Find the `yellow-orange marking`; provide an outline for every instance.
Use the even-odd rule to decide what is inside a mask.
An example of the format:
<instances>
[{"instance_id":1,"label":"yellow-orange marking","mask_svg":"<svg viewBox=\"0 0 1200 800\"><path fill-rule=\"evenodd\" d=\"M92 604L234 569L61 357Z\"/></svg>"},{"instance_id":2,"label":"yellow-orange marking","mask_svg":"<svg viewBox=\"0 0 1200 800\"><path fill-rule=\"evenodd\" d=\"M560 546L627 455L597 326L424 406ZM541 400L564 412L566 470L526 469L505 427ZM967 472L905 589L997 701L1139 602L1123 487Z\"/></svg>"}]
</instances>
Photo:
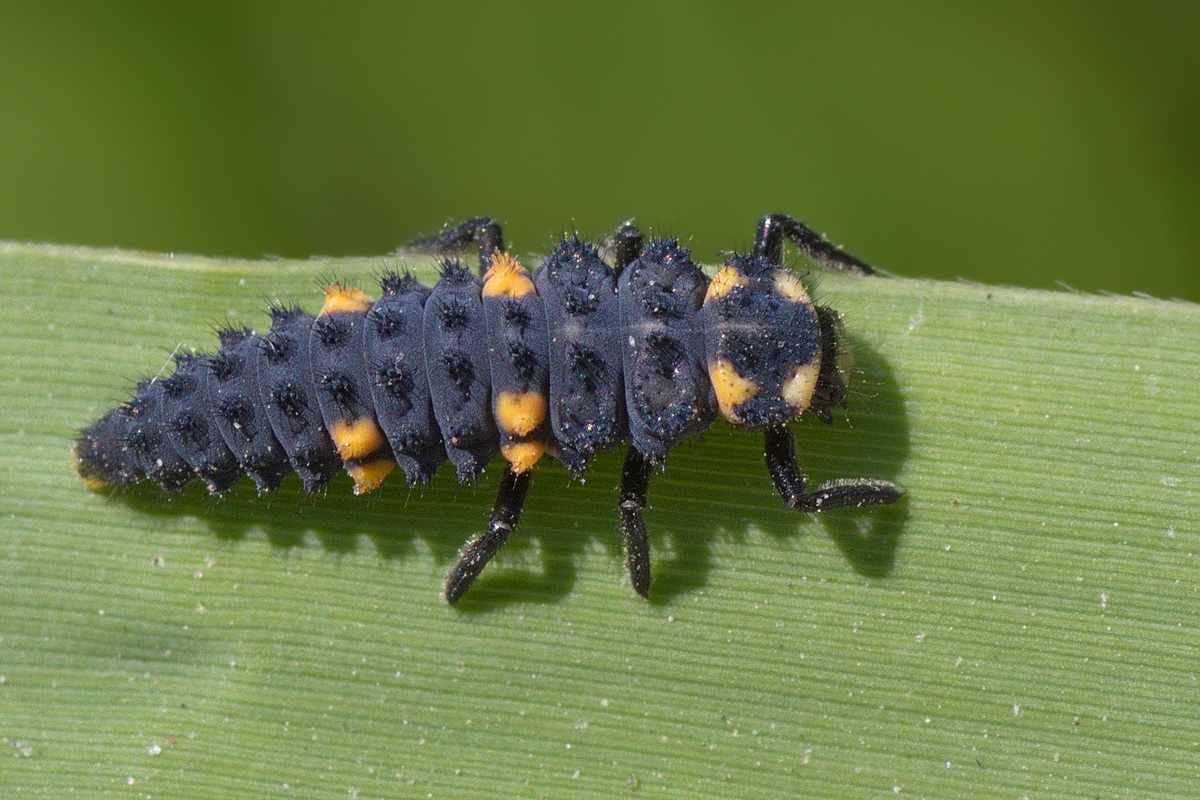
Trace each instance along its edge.
<instances>
[{"instance_id":1,"label":"yellow-orange marking","mask_svg":"<svg viewBox=\"0 0 1200 800\"><path fill-rule=\"evenodd\" d=\"M811 304L811 299L802 281L794 274L785 270L780 270L774 273L773 281L775 290L782 296L794 303Z\"/></svg>"},{"instance_id":2,"label":"yellow-orange marking","mask_svg":"<svg viewBox=\"0 0 1200 800\"><path fill-rule=\"evenodd\" d=\"M820 370L820 363L819 359L811 363L797 367L789 378L785 380L781 388L781 396L786 403L796 409L797 413L801 412L807 409L811 403L817 383Z\"/></svg>"},{"instance_id":3,"label":"yellow-orange marking","mask_svg":"<svg viewBox=\"0 0 1200 800\"><path fill-rule=\"evenodd\" d=\"M363 416L351 421L337 420L332 424L330 433L338 453L344 462L366 456L380 448L385 442L384 435L374 419L368 416Z\"/></svg>"},{"instance_id":4,"label":"yellow-orange marking","mask_svg":"<svg viewBox=\"0 0 1200 800\"><path fill-rule=\"evenodd\" d=\"M510 444L502 447L502 454L512 467L513 471L518 474L523 473L532 468L545 452L545 444L537 441L529 441Z\"/></svg>"},{"instance_id":5,"label":"yellow-orange marking","mask_svg":"<svg viewBox=\"0 0 1200 800\"><path fill-rule=\"evenodd\" d=\"M757 383L740 375L729 361L719 359L709 363L710 378L721 411L728 421L736 424L742 422L734 411L735 407L757 395L761 389Z\"/></svg>"},{"instance_id":6,"label":"yellow-orange marking","mask_svg":"<svg viewBox=\"0 0 1200 800\"><path fill-rule=\"evenodd\" d=\"M379 459L372 462L347 464L346 469L354 482L354 494L360 495L377 489L396 465L391 459Z\"/></svg>"},{"instance_id":7,"label":"yellow-orange marking","mask_svg":"<svg viewBox=\"0 0 1200 800\"><path fill-rule=\"evenodd\" d=\"M531 433L547 418L547 398L536 390L527 392L500 392L496 397L494 403L494 416L499 427L511 436L525 436Z\"/></svg>"},{"instance_id":8,"label":"yellow-orange marking","mask_svg":"<svg viewBox=\"0 0 1200 800\"><path fill-rule=\"evenodd\" d=\"M335 283L324 286L325 300L319 315L323 316L338 312L353 312L364 313L371 307L373 300L358 288L351 286L344 286Z\"/></svg>"},{"instance_id":9,"label":"yellow-orange marking","mask_svg":"<svg viewBox=\"0 0 1200 800\"><path fill-rule=\"evenodd\" d=\"M487 297L505 296L512 298L523 297L536 290L529 274L515 257L507 253L498 252L493 255L492 265L485 275L482 296Z\"/></svg>"},{"instance_id":10,"label":"yellow-orange marking","mask_svg":"<svg viewBox=\"0 0 1200 800\"><path fill-rule=\"evenodd\" d=\"M705 303L716 300L728 294L736 287L748 285L748 280L735 266L726 264L719 269L709 285L705 298Z\"/></svg>"},{"instance_id":11,"label":"yellow-orange marking","mask_svg":"<svg viewBox=\"0 0 1200 800\"><path fill-rule=\"evenodd\" d=\"M92 476L87 476L80 474L79 476L87 488L94 491L102 491L110 488L110 483L98 477Z\"/></svg>"}]
</instances>

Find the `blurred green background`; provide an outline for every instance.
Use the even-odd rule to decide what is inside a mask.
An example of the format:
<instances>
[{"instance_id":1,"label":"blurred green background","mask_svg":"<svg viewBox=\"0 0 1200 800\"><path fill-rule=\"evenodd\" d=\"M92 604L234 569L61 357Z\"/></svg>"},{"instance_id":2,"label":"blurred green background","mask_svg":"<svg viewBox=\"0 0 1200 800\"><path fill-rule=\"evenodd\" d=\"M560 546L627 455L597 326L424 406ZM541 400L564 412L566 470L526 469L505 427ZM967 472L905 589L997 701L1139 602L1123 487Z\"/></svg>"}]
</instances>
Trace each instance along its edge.
<instances>
[{"instance_id":1,"label":"blurred green background","mask_svg":"<svg viewBox=\"0 0 1200 800\"><path fill-rule=\"evenodd\" d=\"M872 263L896 273L1045 287L1059 279L1084 290L1138 291L1200 300L1200 4L1062 3L627 3L205 3L113 2L101 4L39 2L0 9L0 238L243 256L382 253L447 221L485 212L501 218L517 251L541 251L565 228L596 236L626 218L689 239L700 258L747 245L757 216L780 209L800 216Z\"/></svg>"}]
</instances>

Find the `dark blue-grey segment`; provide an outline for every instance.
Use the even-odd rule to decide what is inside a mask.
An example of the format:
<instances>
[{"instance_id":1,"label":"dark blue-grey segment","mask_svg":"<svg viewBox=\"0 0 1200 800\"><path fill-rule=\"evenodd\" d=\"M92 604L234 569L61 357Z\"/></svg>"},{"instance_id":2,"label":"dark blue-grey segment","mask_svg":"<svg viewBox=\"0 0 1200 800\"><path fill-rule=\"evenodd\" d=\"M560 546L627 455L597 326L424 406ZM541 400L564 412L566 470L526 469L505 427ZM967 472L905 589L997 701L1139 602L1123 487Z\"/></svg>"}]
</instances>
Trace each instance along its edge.
<instances>
[{"instance_id":1,"label":"dark blue-grey segment","mask_svg":"<svg viewBox=\"0 0 1200 800\"><path fill-rule=\"evenodd\" d=\"M518 297L499 295L483 297L492 393L494 397L504 393L522 396L533 393L545 400L549 397L549 391L546 313L541 299L532 287L527 293ZM527 434L514 434L498 422L497 430L502 453L508 445L518 442L534 440L546 442L548 427L544 421Z\"/></svg>"},{"instance_id":2,"label":"dark blue-grey segment","mask_svg":"<svg viewBox=\"0 0 1200 800\"><path fill-rule=\"evenodd\" d=\"M455 466L460 480L468 480L479 474L497 453L497 430L490 408L491 383L487 347L487 333L480 292L482 282L458 261L442 261L442 275L426 302L422 322L426 369L435 416L443 437L447 456Z\"/></svg>"},{"instance_id":3,"label":"dark blue-grey segment","mask_svg":"<svg viewBox=\"0 0 1200 800\"><path fill-rule=\"evenodd\" d=\"M205 483L212 494L220 494L231 488L243 473L236 457L226 444L209 413L207 394L204 385L208 378L208 368L200 357L189 355L177 355L175 373L162 381L164 392L173 407L166 421L167 437L181 456Z\"/></svg>"},{"instance_id":4,"label":"dark blue-grey segment","mask_svg":"<svg viewBox=\"0 0 1200 800\"><path fill-rule=\"evenodd\" d=\"M690 253L675 240L652 239L639 256L621 273L618 288L623 334L623 368L630 438L635 448L653 463L661 463L676 442L707 429L713 419L715 402L704 359L704 336L699 313L709 280L691 260Z\"/></svg>"},{"instance_id":5,"label":"dark blue-grey segment","mask_svg":"<svg viewBox=\"0 0 1200 800\"><path fill-rule=\"evenodd\" d=\"M432 291L410 276L387 273L380 281L382 294L367 314L363 335L368 380L376 418L392 449L394 458L405 474L409 485L427 482L446 459L446 450L435 419L426 371L423 332L424 305Z\"/></svg>"},{"instance_id":6,"label":"dark blue-grey segment","mask_svg":"<svg viewBox=\"0 0 1200 800\"><path fill-rule=\"evenodd\" d=\"M310 362L314 385L324 427L328 431L334 430L336 423L354 423L363 418L375 419L375 412L367 366L367 353L364 339L366 311L344 310L320 314L312 324L310 336ZM390 446L385 444L371 455L363 452L362 456L391 458Z\"/></svg>"},{"instance_id":7,"label":"dark blue-grey segment","mask_svg":"<svg viewBox=\"0 0 1200 800\"><path fill-rule=\"evenodd\" d=\"M138 459L126 450L126 434L130 420L124 413L125 405L107 412L79 435L75 445L76 468L80 476L86 481L117 487L131 485L145 478Z\"/></svg>"},{"instance_id":8,"label":"dark blue-grey segment","mask_svg":"<svg viewBox=\"0 0 1200 800\"><path fill-rule=\"evenodd\" d=\"M227 330L218 332L223 345L216 353L203 358L200 371L201 389L207 396L210 421L235 457L240 468L248 474L262 493L274 489L291 470L286 453L274 434L267 410L259 398L258 376L254 358L262 353L262 339L246 330Z\"/></svg>"},{"instance_id":9,"label":"dark blue-grey segment","mask_svg":"<svg viewBox=\"0 0 1200 800\"><path fill-rule=\"evenodd\" d=\"M162 380L150 380L140 384L133 398L124 405L123 413L127 420L124 435L125 451L135 465L135 470L169 491L179 490L195 477L195 473L171 443L167 435L167 420L170 409L170 399L166 396Z\"/></svg>"},{"instance_id":10,"label":"dark blue-grey segment","mask_svg":"<svg viewBox=\"0 0 1200 800\"><path fill-rule=\"evenodd\" d=\"M285 451L292 467L299 475L306 491L315 491L328 482L340 469L342 464L324 427L318 401L313 390L313 381L310 367L309 342L313 316L296 308L272 308L273 325L261 344L265 357L257 362L258 372L259 401L266 410L273 432Z\"/></svg>"},{"instance_id":11,"label":"dark blue-grey segment","mask_svg":"<svg viewBox=\"0 0 1200 800\"><path fill-rule=\"evenodd\" d=\"M544 305L548 332L550 423L559 458L575 476L582 474L596 453L616 447L628 434L623 386L620 310L615 273L600 257L595 246L573 236L564 237L534 273L533 280Z\"/></svg>"}]
</instances>

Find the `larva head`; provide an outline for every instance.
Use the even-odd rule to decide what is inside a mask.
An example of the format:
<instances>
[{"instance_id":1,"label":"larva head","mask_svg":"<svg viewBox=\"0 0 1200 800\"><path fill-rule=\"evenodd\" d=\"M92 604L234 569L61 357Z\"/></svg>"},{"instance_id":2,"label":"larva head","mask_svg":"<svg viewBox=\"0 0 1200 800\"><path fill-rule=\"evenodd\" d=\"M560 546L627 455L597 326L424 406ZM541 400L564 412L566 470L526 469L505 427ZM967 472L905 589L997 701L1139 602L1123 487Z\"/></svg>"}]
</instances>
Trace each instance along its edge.
<instances>
[{"instance_id":1,"label":"larva head","mask_svg":"<svg viewBox=\"0 0 1200 800\"><path fill-rule=\"evenodd\" d=\"M777 425L798 417L812 406L821 380L823 352L819 314L800 278L794 273L753 255L732 255L710 283L704 302L706 352L710 377L719 408L728 421L738 426L756 429Z\"/></svg>"}]
</instances>

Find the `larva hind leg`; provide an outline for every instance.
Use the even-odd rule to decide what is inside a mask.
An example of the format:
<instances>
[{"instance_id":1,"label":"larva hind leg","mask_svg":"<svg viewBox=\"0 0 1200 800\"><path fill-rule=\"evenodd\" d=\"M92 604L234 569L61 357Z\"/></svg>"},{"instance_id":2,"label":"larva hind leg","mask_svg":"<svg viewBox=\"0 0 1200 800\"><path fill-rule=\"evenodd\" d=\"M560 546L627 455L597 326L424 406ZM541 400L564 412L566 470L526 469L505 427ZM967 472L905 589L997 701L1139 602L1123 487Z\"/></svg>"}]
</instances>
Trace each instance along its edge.
<instances>
[{"instance_id":1,"label":"larva hind leg","mask_svg":"<svg viewBox=\"0 0 1200 800\"><path fill-rule=\"evenodd\" d=\"M837 479L818 486L813 492L806 491L806 481L796 463L792 433L785 424L764 430L766 463L777 492L788 507L801 512L818 512L837 508L892 504L904 497L905 491L889 481L869 478Z\"/></svg>"}]
</instances>

